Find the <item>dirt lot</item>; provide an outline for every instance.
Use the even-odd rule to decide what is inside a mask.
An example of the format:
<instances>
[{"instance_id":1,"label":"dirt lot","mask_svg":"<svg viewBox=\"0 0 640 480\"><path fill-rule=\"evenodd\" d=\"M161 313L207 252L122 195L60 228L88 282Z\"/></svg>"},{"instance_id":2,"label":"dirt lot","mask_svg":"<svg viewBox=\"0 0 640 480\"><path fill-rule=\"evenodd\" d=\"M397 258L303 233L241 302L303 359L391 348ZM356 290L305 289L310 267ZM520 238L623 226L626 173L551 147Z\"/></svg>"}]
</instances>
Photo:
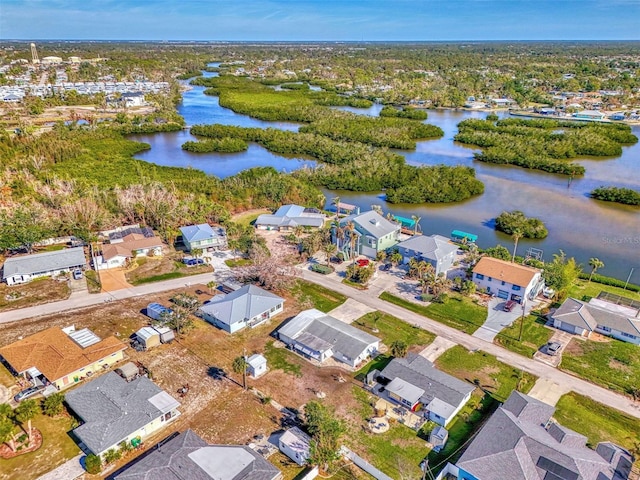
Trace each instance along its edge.
<instances>
[{"instance_id":1,"label":"dirt lot","mask_svg":"<svg viewBox=\"0 0 640 480\"><path fill-rule=\"evenodd\" d=\"M4 283L0 284L0 311L12 310L67 299L71 293L67 281L59 281L48 278L41 278L22 285L9 286Z\"/></svg>"}]
</instances>

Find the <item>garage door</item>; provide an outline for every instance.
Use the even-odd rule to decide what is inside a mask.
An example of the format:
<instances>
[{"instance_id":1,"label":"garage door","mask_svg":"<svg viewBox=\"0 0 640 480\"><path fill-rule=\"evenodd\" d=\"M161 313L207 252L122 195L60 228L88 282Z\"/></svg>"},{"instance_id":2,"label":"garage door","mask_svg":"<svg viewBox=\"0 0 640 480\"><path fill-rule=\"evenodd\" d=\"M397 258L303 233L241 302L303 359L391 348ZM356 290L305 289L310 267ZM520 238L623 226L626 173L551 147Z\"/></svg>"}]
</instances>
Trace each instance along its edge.
<instances>
[{"instance_id":1,"label":"garage door","mask_svg":"<svg viewBox=\"0 0 640 480\"><path fill-rule=\"evenodd\" d=\"M498 291L498 295L497 293L498 298L504 299L508 299L509 294L507 291L499 290Z\"/></svg>"}]
</instances>

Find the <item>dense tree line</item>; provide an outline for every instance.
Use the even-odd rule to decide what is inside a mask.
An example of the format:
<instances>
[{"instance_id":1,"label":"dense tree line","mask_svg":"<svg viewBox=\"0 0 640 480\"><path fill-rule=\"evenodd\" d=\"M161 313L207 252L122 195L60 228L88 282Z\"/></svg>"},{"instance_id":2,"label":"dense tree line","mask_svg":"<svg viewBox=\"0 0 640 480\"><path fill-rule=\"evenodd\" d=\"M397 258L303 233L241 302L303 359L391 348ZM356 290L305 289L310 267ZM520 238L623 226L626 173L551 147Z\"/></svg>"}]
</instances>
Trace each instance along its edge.
<instances>
[{"instance_id":1,"label":"dense tree line","mask_svg":"<svg viewBox=\"0 0 640 480\"><path fill-rule=\"evenodd\" d=\"M379 115L382 117L393 117L409 119L422 121L427 119L428 115L425 110L413 109L400 109L392 107L387 105L382 108Z\"/></svg>"},{"instance_id":2,"label":"dense tree line","mask_svg":"<svg viewBox=\"0 0 640 480\"><path fill-rule=\"evenodd\" d=\"M522 211L510 211L512 212L504 211L495 219L495 229L510 235L518 234L525 238L542 239L548 235L548 231L543 222L539 219L526 217Z\"/></svg>"},{"instance_id":3,"label":"dense tree line","mask_svg":"<svg viewBox=\"0 0 640 480\"><path fill-rule=\"evenodd\" d=\"M475 160L501 164L511 164L523 167L568 175L583 175L585 170L583 166L565 160L582 156L619 156L622 152L622 145L636 143L638 138L632 134L629 126L618 124L603 124L592 122L573 122L550 120L545 119L541 120L508 119L495 122L488 120L468 119L458 124L459 130L454 139L462 143L469 144L484 148L482 152L474 154Z\"/></svg>"},{"instance_id":4,"label":"dense tree line","mask_svg":"<svg viewBox=\"0 0 640 480\"><path fill-rule=\"evenodd\" d=\"M609 186L607 187L601 187L594 189L591 193L592 198L605 201L637 206L640 205L640 192L632 189Z\"/></svg>"},{"instance_id":5,"label":"dense tree line","mask_svg":"<svg viewBox=\"0 0 640 480\"><path fill-rule=\"evenodd\" d=\"M200 141L187 141L182 145L182 149L190 152L199 153L219 152L220 153L235 153L245 151L248 149L248 143L240 138L223 137L218 139L217 138Z\"/></svg>"}]
</instances>

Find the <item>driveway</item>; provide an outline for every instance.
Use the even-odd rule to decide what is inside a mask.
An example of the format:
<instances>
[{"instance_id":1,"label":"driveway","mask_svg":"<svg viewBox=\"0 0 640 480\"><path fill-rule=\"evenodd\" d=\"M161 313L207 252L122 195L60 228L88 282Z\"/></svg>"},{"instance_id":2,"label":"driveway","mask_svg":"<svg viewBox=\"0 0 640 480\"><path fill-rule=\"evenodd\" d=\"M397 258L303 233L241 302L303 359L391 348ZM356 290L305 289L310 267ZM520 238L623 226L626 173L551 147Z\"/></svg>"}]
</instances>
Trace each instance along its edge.
<instances>
[{"instance_id":1,"label":"driveway","mask_svg":"<svg viewBox=\"0 0 640 480\"><path fill-rule=\"evenodd\" d=\"M127 282L125 275L125 270L122 268L111 268L113 269L101 270L99 272L100 280L102 287L102 291L106 292L110 292L114 291L129 288L133 286Z\"/></svg>"},{"instance_id":2,"label":"driveway","mask_svg":"<svg viewBox=\"0 0 640 480\"><path fill-rule=\"evenodd\" d=\"M548 342L556 342L561 344L561 348L557 351L556 355L548 355L546 352L546 345L544 345L535 353L533 358L543 363L556 367L561 364L562 357L562 353L570 341L576 336L566 332L554 328L554 333Z\"/></svg>"},{"instance_id":3,"label":"driveway","mask_svg":"<svg viewBox=\"0 0 640 480\"><path fill-rule=\"evenodd\" d=\"M434 339L435 340L418 354L423 357L432 362L433 362L448 349L456 345L456 343L443 337L438 336Z\"/></svg>"},{"instance_id":4,"label":"driveway","mask_svg":"<svg viewBox=\"0 0 640 480\"><path fill-rule=\"evenodd\" d=\"M38 480L73 480L79 477L85 473L84 469L81 462L84 455L83 452L53 470L38 478Z\"/></svg>"},{"instance_id":5,"label":"driveway","mask_svg":"<svg viewBox=\"0 0 640 480\"><path fill-rule=\"evenodd\" d=\"M332 310L328 314L344 322L349 324L366 314L376 310L363 304L355 300L348 298L346 302Z\"/></svg>"},{"instance_id":6,"label":"driveway","mask_svg":"<svg viewBox=\"0 0 640 480\"><path fill-rule=\"evenodd\" d=\"M547 378L539 378L532 388L528 395L554 407L562 396L570 391L566 386L563 386Z\"/></svg>"},{"instance_id":7,"label":"driveway","mask_svg":"<svg viewBox=\"0 0 640 480\"><path fill-rule=\"evenodd\" d=\"M489 303L488 308L488 316L484 323L473 335L489 342L493 342L494 338L500 331L509 326L522 315L522 308L520 305L516 305L511 312L506 312L503 310L503 306L506 300L496 298L492 298ZM529 306L526 310L530 310Z\"/></svg>"}]
</instances>

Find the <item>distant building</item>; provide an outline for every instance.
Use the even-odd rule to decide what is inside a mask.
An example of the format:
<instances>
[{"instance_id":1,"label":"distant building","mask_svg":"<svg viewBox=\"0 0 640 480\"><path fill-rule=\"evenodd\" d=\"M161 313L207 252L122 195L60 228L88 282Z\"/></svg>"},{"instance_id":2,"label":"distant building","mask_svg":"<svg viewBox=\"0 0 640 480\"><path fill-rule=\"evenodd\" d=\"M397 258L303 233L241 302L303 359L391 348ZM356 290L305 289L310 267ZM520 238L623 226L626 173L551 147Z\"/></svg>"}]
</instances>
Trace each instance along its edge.
<instances>
[{"instance_id":1,"label":"distant building","mask_svg":"<svg viewBox=\"0 0 640 480\"><path fill-rule=\"evenodd\" d=\"M98 270L121 267L125 266L134 258L144 256L158 256L162 254L162 247L163 243L161 239L155 236L149 237L135 233L131 233L120 240L114 243L103 245L101 254L94 259L94 266Z\"/></svg>"},{"instance_id":2,"label":"distant building","mask_svg":"<svg viewBox=\"0 0 640 480\"><path fill-rule=\"evenodd\" d=\"M307 208L296 205L283 205L273 214L263 214L258 217L255 222L255 227L262 230L277 230L281 232L286 232L293 231L297 226L316 228L323 227L326 216L318 210L313 208Z\"/></svg>"},{"instance_id":3,"label":"distant building","mask_svg":"<svg viewBox=\"0 0 640 480\"><path fill-rule=\"evenodd\" d=\"M144 94L141 92L126 92L121 94L121 100L126 108L133 107L137 107L146 105Z\"/></svg>"},{"instance_id":4,"label":"distant building","mask_svg":"<svg viewBox=\"0 0 640 480\"><path fill-rule=\"evenodd\" d=\"M484 290L488 293L505 300L512 300L522 304L524 299L533 300L543 287L544 283L541 276L541 270L486 256L480 259L473 269L472 280L480 290Z\"/></svg>"},{"instance_id":5,"label":"distant building","mask_svg":"<svg viewBox=\"0 0 640 480\"><path fill-rule=\"evenodd\" d=\"M590 120L601 121L605 119L606 115L600 111L594 110L584 110L573 114L572 116L577 119Z\"/></svg>"},{"instance_id":6,"label":"distant building","mask_svg":"<svg viewBox=\"0 0 640 480\"><path fill-rule=\"evenodd\" d=\"M145 455L134 460L115 475L114 480L272 480L278 480L282 478L281 472L267 460L247 446L235 445L210 445L190 429L164 442L159 444Z\"/></svg>"},{"instance_id":7,"label":"distant building","mask_svg":"<svg viewBox=\"0 0 640 480\"><path fill-rule=\"evenodd\" d=\"M55 56L48 56L41 59L41 64L47 65L63 63L63 59L61 57Z\"/></svg>"},{"instance_id":8,"label":"distant building","mask_svg":"<svg viewBox=\"0 0 640 480\"><path fill-rule=\"evenodd\" d=\"M73 270L78 268L83 269L86 263L83 247L74 247L65 249L9 258L5 262L3 266L3 279L8 285L12 285L26 283L36 278L48 276L53 276Z\"/></svg>"}]
</instances>

